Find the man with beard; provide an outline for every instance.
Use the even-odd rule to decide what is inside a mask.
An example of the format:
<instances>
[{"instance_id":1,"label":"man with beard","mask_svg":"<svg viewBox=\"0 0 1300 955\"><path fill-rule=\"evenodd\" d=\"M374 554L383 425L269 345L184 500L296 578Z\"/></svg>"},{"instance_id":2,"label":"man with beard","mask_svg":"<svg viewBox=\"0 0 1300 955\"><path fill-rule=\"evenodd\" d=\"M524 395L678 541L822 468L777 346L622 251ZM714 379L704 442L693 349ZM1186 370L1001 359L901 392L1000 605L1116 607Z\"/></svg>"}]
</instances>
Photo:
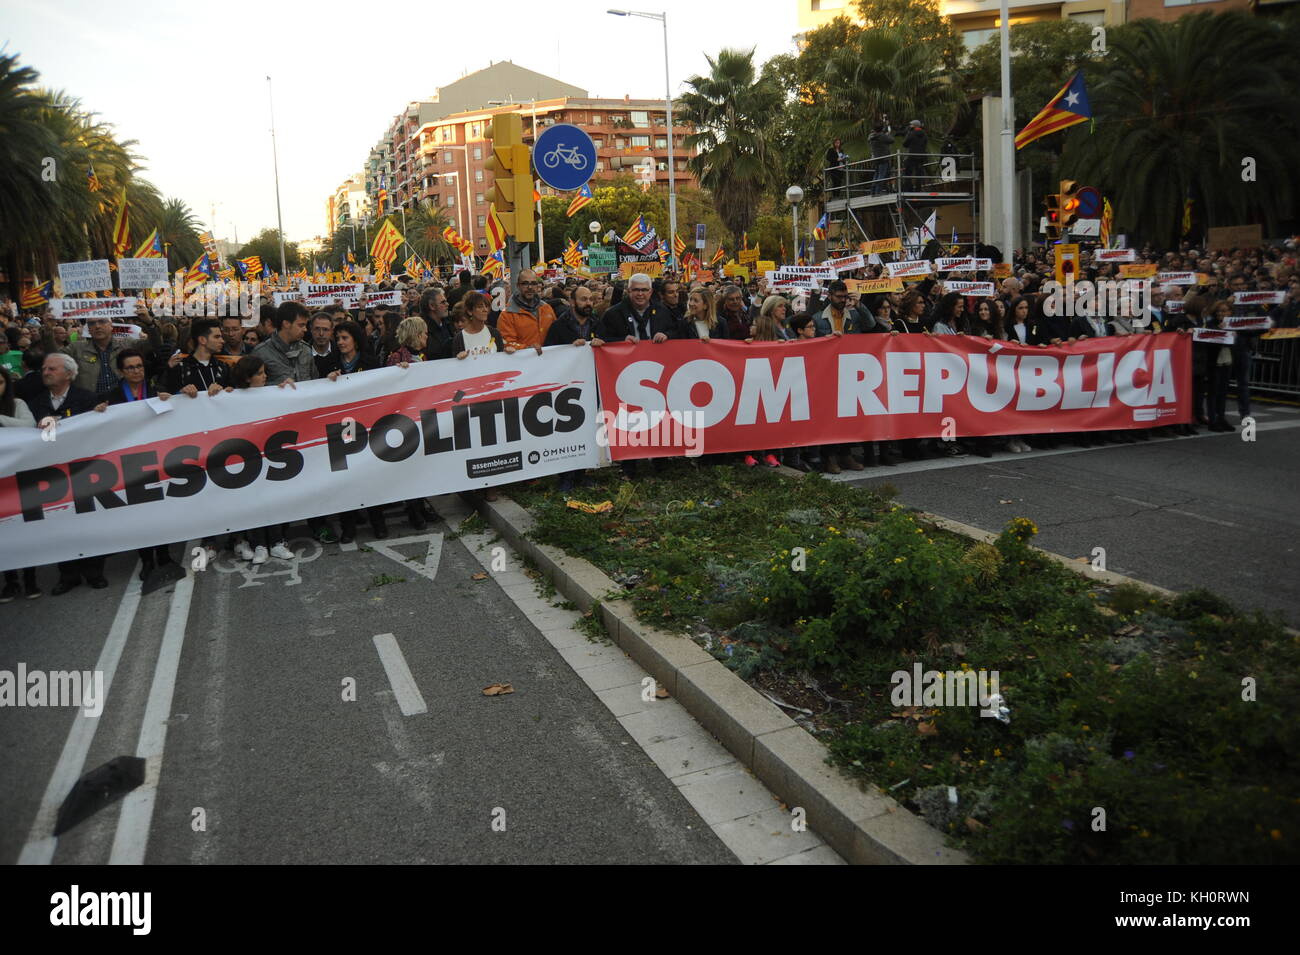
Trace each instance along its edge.
<instances>
[{"instance_id":1,"label":"man with beard","mask_svg":"<svg viewBox=\"0 0 1300 955\"><path fill-rule=\"evenodd\" d=\"M581 346L589 342L593 345L600 345L604 342L598 337L594 312L594 297L592 291L585 286L579 286L573 290L573 307L561 316L551 325L544 343L546 346L570 343Z\"/></svg>"},{"instance_id":2,"label":"man with beard","mask_svg":"<svg viewBox=\"0 0 1300 955\"><path fill-rule=\"evenodd\" d=\"M541 283L536 273L529 268L520 272L517 290L499 316L496 327L506 345L518 350L525 348L541 348L556 318L555 313L551 306L540 297Z\"/></svg>"}]
</instances>

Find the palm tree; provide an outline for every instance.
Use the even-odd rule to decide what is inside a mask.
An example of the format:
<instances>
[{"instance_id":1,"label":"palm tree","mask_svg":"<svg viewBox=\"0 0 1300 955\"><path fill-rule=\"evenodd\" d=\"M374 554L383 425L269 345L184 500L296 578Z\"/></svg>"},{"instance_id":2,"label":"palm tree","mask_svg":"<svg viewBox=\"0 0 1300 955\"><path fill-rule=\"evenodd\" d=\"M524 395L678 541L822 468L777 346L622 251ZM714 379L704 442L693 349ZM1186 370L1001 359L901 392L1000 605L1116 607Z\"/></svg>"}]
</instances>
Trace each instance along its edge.
<instances>
[{"instance_id":1,"label":"palm tree","mask_svg":"<svg viewBox=\"0 0 1300 955\"><path fill-rule=\"evenodd\" d=\"M0 253L13 287L10 292L16 296L21 275L34 264L30 260L32 251L46 239L46 231L57 210L56 193L41 176L48 168L46 157L58 160L58 140L42 122L44 99L34 87L38 74L30 68L19 66L15 55L2 55L0 59L0 145L0 221L5 225L0 231Z\"/></svg>"},{"instance_id":2,"label":"palm tree","mask_svg":"<svg viewBox=\"0 0 1300 955\"><path fill-rule=\"evenodd\" d=\"M719 215L737 245L756 220L759 199L775 182L777 163L770 146L769 126L781 105L781 92L769 81L756 82L753 52L724 49L716 57L707 57L711 69L708 76L694 76L687 80L690 90L680 96L682 122L694 125L697 131L685 138L685 146L698 152L688 160L688 167L703 187L710 192Z\"/></svg>"},{"instance_id":3,"label":"palm tree","mask_svg":"<svg viewBox=\"0 0 1300 955\"><path fill-rule=\"evenodd\" d=\"M166 250L169 269L174 270L192 265L203 253L198 231L200 223L186 203L178 198L169 198L163 203L157 219L152 227L156 227ZM149 233L145 229L138 238L140 242Z\"/></svg>"},{"instance_id":4,"label":"palm tree","mask_svg":"<svg viewBox=\"0 0 1300 955\"><path fill-rule=\"evenodd\" d=\"M1108 54L1089 93L1097 128L1075 127L1065 144L1064 174L1096 186L1115 201L1116 224L1166 247L1180 239L1183 202L1190 197L1204 225L1235 225L1263 220L1269 233L1275 232L1294 199L1293 175L1300 158L1296 137L1300 130L1295 103L1300 77L1285 25L1237 13L1186 15L1171 23L1143 20L1111 32Z\"/></svg>"},{"instance_id":5,"label":"palm tree","mask_svg":"<svg viewBox=\"0 0 1300 955\"><path fill-rule=\"evenodd\" d=\"M442 237L443 230L454 224L443 210L430 201L422 203L414 210L408 210L405 235L408 244L428 265L460 262L460 254ZM409 255L409 249L405 248L398 253L399 262ZM400 216L394 221L400 230L401 225Z\"/></svg>"},{"instance_id":6,"label":"palm tree","mask_svg":"<svg viewBox=\"0 0 1300 955\"><path fill-rule=\"evenodd\" d=\"M846 151L859 155L870 155L868 140L873 125L881 116L888 116L895 125L920 118L928 129L943 130L950 127L962 102L962 90L952 75L941 68L936 52L931 44L906 40L901 34L887 30L868 30L858 34L854 42L828 57L824 76L825 112L833 135L842 138Z\"/></svg>"}]
</instances>

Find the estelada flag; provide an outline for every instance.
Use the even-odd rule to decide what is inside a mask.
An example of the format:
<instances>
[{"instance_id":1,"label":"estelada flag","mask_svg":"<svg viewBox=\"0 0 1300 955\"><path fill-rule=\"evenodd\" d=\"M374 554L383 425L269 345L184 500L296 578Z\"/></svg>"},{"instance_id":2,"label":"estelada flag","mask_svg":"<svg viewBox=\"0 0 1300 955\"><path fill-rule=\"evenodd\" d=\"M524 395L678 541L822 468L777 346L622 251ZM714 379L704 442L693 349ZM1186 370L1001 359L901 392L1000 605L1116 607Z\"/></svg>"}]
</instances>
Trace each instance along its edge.
<instances>
[{"instance_id":1,"label":"estelada flag","mask_svg":"<svg viewBox=\"0 0 1300 955\"><path fill-rule=\"evenodd\" d=\"M1092 115L1082 72L1078 70L1052 100L1019 132L1015 139L1015 147L1019 149L1042 137L1090 119Z\"/></svg>"},{"instance_id":2,"label":"estelada flag","mask_svg":"<svg viewBox=\"0 0 1300 955\"><path fill-rule=\"evenodd\" d=\"M494 252L506 246L507 240L507 235L505 227L495 209L495 205L491 203L486 220L486 226L489 248L489 252Z\"/></svg>"},{"instance_id":3,"label":"estelada flag","mask_svg":"<svg viewBox=\"0 0 1300 955\"><path fill-rule=\"evenodd\" d=\"M114 257L123 257L130 249L131 243L129 225L129 207L126 188L123 187L120 198L112 235Z\"/></svg>"}]
</instances>

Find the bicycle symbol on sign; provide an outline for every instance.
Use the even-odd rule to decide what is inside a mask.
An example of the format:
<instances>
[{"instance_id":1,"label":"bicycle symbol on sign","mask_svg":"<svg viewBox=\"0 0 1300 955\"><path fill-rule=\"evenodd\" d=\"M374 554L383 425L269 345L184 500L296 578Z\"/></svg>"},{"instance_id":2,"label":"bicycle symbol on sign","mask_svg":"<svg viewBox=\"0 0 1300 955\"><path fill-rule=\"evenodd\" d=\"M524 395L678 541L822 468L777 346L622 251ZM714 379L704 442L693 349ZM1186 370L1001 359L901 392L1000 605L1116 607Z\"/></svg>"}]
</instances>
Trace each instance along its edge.
<instances>
[{"instance_id":1,"label":"bicycle symbol on sign","mask_svg":"<svg viewBox=\"0 0 1300 955\"><path fill-rule=\"evenodd\" d=\"M558 144L554 150L543 155L542 160L545 167L549 169L554 169L563 161L577 170L582 172L587 166L587 157L580 153L577 146L567 148L562 144Z\"/></svg>"}]
</instances>

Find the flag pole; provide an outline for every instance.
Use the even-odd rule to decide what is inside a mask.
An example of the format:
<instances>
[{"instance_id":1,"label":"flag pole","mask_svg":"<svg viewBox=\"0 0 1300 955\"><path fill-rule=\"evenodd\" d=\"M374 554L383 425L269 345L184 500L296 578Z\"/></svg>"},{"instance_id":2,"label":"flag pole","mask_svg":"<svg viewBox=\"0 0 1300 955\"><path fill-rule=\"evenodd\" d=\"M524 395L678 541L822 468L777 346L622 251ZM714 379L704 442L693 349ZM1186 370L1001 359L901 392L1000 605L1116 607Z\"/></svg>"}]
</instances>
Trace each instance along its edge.
<instances>
[{"instance_id":1,"label":"flag pole","mask_svg":"<svg viewBox=\"0 0 1300 955\"><path fill-rule=\"evenodd\" d=\"M1014 255L1014 168L1015 162L1013 109L1011 96L1008 0L1000 0L1000 54L1002 125L1001 139L1002 159L1001 165L1003 220L1003 263L1012 264Z\"/></svg>"},{"instance_id":2,"label":"flag pole","mask_svg":"<svg viewBox=\"0 0 1300 955\"><path fill-rule=\"evenodd\" d=\"M268 84L268 96L271 118L271 133L273 152L273 164L275 179L275 186L281 267L281 277L287 275L287 266L282 218L278 173L278 159L274 123L274 114L272 84L270 75L266 77Z\"/></svg>"}]
</instances>

